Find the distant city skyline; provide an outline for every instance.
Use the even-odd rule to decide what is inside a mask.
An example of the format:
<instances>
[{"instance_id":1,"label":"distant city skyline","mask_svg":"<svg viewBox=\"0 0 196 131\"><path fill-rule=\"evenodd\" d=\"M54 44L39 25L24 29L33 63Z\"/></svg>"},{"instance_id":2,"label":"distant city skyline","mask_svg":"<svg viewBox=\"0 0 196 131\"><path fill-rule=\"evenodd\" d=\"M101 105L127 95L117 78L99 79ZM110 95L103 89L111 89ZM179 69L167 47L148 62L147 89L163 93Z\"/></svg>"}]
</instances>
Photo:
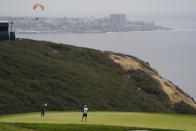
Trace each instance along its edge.
<instances>
[{"instance_id":1,"label":"distant city skyline","mask_svg":"<svg viewBox=\"0 0 196 131\"><path fill-rule=\"evenodd\" d=\"M0 16L32 16L55 17L86 17L90 16L99 17L103 17L115 13L121 13L125 14L129 17L137 18L148 17L167 17L174 16L177 18L179 17L196 18L196 0L84 0L80 1L76 0L39 0L1 0L0 9ZM44 12L39 9L35 11L32 9L34 3L39 3L43 4L46 8Z\"/></svg>"}]
</instances>

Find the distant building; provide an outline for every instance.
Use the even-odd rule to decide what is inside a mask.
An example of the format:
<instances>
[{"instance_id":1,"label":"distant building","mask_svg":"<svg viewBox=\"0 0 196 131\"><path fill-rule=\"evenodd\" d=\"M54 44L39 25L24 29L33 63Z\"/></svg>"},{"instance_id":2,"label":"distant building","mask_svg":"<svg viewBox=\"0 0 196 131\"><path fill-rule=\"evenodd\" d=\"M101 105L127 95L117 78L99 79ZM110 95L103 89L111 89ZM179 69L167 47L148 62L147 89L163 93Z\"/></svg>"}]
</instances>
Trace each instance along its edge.
<instances>
[{"instance_id":1,"label":"distant building","mask_svg":"<svg viewBox=\"0 0 196 131\"><path fill-rule=\"evenodd\" d=\"M111 14L109 18L110 23L113 28L117 29L125 25L126 25L127 21L126 19L126 15L124 14Z\"/></svg>"},{"instance_id":2,"label":"distant building","mask_svg":"<svg viewBox=\"0 0 196 131\"><path fill-rule=\"evenodd\" d=\"M8 21L0 21L0 41L7 40L15 40L15 32L12 31L12 28L13 22L9 23ZM11 24L11 31L9 31L9 24Z\"/></svg>"},{"instance_id":3,"label":"distant building","mask_svg":"<svg viewBox=\"0 0 196 131\"><path fill-rule=\"evenodd\" d=\"M9 30L8 32L9 26L9 22L5 21L0 21L0 40L9 40Z\"/></svg>"}]
</instances>

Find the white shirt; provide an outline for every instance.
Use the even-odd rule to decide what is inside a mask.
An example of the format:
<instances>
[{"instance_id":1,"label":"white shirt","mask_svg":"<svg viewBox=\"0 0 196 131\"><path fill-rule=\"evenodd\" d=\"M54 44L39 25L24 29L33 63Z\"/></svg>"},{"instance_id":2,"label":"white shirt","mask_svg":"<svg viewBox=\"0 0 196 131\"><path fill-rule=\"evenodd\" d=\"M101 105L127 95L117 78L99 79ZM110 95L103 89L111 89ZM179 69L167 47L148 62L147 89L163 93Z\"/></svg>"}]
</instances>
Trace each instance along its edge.
<instances>
[{"instance_id":1,"label":"white shirt","mask_svg":"<svg viewBox=\"0 0 196 131\"><path fill-rule=\"evenodd\" d=\"M83 109L83 113L86 114L87 114L88 110L88 108L86 107Z\"/></svg>"}]
</instances>

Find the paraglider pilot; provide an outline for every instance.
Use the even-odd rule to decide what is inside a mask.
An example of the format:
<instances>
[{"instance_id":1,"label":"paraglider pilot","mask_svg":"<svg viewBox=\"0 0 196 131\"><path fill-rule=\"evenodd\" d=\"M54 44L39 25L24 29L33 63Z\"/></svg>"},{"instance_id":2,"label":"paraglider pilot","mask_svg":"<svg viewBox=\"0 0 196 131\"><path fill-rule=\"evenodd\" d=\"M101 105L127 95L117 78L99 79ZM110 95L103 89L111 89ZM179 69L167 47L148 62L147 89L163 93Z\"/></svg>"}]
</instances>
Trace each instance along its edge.
<instances>
[{"instance_id":1,"label":"paraglider pilot","mask_svg":"<svg viewBox=\"0 0 196 131\"><path fill-rule=\"evenodd\" d=\"M35 11L39 6L43 12L45 9L43 5L37 3L37 4L34 5L33 8ZM38 18L38 17L36 17L35 19L37 22Z\"/></svg>"}]
</instances>

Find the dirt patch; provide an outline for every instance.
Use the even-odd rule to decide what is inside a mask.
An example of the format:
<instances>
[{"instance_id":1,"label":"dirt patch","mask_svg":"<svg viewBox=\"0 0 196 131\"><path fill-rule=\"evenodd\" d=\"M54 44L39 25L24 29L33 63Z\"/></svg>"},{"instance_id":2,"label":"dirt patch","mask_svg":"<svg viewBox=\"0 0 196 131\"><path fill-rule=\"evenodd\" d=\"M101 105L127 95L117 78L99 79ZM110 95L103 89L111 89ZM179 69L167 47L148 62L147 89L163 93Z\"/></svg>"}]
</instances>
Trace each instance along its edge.
<instances>
[{"instance_id":1,"label":"dirt patch","mask_svg":"<svg viewBox=\"0 0 196 131\"><path fill-rule=\"evenodd\" d=\"M109 52L108 57L116 63L122 66L123 69L128 70L138 70L138 69L143 71L147 73L152 75L156 80L160 82L161 85L163 90L169 97L172 104L182 101L183 101L188 104L196 108L196 103L189 97L185 94L184 94L178 90L178 88L173 84L169 81L163 78L162 78L157 74L153 72L141 65L141 64L130 57L126 56L120 56Z\"/></svg>"},{"instance_id":2,"label":"dirt patch","mask_svg":"<svg viewBox=\"0 0 196 131\"><path fill-rule=\"evenodd\" d=\"M109 56L110 60L111 59L116 63L120 64L125 70L132 70L130 69L134 70L141 69L140 64L134 60L127 56L124 56L126 57L111 54Z\"/></svg>"},{"instance_id":3,"label":"dirt patch","mask_svg":"<svg viewBox=\"0 0 196 131\"><path fill-rule=\"evenodd\" d=\"M60 54L60 51L57 49L53 50L52 52L56 54Z\"/></svg>"}]
</instances>

